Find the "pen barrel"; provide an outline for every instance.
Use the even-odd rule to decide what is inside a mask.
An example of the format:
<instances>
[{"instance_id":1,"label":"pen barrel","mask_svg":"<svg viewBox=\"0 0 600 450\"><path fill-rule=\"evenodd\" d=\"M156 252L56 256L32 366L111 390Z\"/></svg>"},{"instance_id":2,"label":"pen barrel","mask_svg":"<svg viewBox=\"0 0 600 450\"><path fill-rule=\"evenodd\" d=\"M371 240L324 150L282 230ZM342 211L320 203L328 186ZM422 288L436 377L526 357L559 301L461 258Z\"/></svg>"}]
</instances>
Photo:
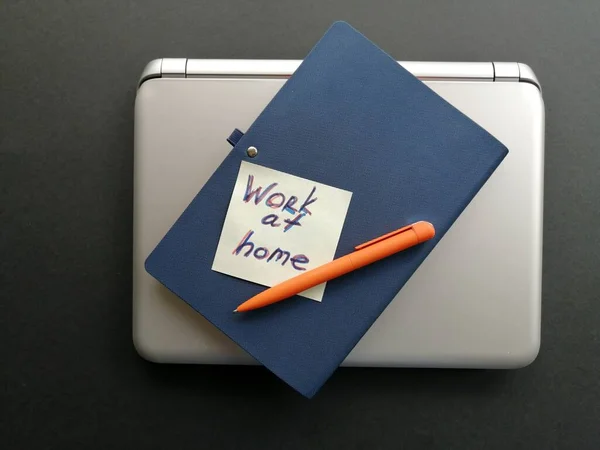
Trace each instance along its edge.
<instances>
[{"instance_id":1,"label":"pen barrel","mask_svg":"<svg viewBox=\"0 0 600 450\"><path fill-rule=\"evenodd\" d=\"M268 289L256 295L238 307L237 311L241 312L255 309L279 302L320 284L345 274L355 269L351 261L349 255L345 256L335 260L287 280Z\"/></svg>"},{"instance_id":2,"label":"pen barrel","mask_svg":"<svg viewBox=\"0 0 600 450\"><path fill-rule=\"evenodd\" d=\"M412 228L406 231L356 251L348 255L356 269L363 267L370 264L416 245L423 241Z\"/></svg>"},{"instance_id":3,"label":"pen barrel","mask_svg":"<svg viewBox=\"0 0 600 450\"><path fill-rule=\"evenodd\" d=\"M338 259L303 273L281 283L269 289L265 293L270 291L270 295L277 298L281 297L281 300L297 294L303 291L325 282L331 280L354 270L354 266L350 260L349 255L347 255Z\"/></svg>"},{"instance_id":4,"label":"pen barrel","mask_svg":"<svg viewBox=\"0 0 600 450\"><path fill-rule=\"evenodd\" d=\"M258 294L242 304L235 310L240 312L252 310L278 302L311 288L392 255L396 253L409 248L434 237L435 231L433 225L427 222L417 222L411 226L400 230L395 234L387 235L358 247L354 252L280 283Z\"/></svg>"}]
</instances>

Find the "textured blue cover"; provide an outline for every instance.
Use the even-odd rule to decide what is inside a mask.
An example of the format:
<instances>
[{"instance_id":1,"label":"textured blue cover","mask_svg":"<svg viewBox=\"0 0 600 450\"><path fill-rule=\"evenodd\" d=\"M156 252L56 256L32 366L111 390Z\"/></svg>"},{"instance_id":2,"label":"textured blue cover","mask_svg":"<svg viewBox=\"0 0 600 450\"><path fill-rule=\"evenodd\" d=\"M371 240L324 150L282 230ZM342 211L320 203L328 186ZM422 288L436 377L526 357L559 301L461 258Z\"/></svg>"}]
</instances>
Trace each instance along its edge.
<instances>
[{"instance_id":1,"label":"textured blue cover","mask_svg":"<svg viewBox=\"0 0 600 450\"><path fill-rule=\"evenodd\" d=\"M333 25L245 134L145 262L147 271L221 330L279 377L305 396L312 397L344 359L438 242L506 155L508 150L492 136L437 95L352 27L342 22ZM240 164L243 159L274 169L354 192L335 256L351 253L354 246L418 220L431 221L438 234L430 241L328 283L322 304L297 297L251 313L233 315L232 310L242 302L260 292L264 287L213 271L211 267ZM250 160L244 152L251 144L259 149L258 157Z\"/></svg>"}]
</instances>

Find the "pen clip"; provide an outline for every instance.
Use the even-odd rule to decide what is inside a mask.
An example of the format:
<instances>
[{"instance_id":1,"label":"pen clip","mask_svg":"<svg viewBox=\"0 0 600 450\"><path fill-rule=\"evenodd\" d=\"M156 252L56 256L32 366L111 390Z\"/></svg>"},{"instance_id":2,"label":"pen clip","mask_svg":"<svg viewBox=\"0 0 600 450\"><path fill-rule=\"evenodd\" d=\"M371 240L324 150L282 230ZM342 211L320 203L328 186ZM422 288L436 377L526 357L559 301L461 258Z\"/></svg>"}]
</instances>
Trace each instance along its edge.
<instances>
[{"instance_id":1,"label":"pen clip","mask_svg":"<svg viewBox=\"0 0 600 450\"><path fill-rule=\"evenodd\" d=\"M360 250L379 242L397 235L404 232L408 231L408 230L413 228L413 224L406 226L399 229L391 232L379 237L362 244L355 247L355 250Z\"/></svg>"}]
</instances>

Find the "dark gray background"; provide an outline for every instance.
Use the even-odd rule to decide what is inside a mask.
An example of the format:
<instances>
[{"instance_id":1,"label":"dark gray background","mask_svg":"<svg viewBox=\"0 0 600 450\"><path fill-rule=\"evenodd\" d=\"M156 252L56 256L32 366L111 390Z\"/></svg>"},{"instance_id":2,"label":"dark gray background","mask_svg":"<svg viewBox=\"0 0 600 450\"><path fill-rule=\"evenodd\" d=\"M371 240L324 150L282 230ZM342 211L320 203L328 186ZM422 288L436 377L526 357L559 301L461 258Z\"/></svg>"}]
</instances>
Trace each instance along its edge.
<instances>
[{"instance_id":1,"label":"dark gray background","mask_svg":"<svg viewBox=\"0 0 600 450\"><path fill-rule=\"evenodd\" d=\"M0 1L0 252L1 448L195 448L404 448L600 448L600 251L600 194L600 1L591 0L573 2L551 1L304 1L167 1ZM133 107L136 81L146 61L159 57L234 58L301 58L335 19L347 20L399 60L524 61L532 66L543 84L547 115L542 350L535 364L518 371L386 370L340 369L312 401L305 400L262 368L157 366L138 358L131 344L132 151Z\"/></svg>"}]
</instances>

